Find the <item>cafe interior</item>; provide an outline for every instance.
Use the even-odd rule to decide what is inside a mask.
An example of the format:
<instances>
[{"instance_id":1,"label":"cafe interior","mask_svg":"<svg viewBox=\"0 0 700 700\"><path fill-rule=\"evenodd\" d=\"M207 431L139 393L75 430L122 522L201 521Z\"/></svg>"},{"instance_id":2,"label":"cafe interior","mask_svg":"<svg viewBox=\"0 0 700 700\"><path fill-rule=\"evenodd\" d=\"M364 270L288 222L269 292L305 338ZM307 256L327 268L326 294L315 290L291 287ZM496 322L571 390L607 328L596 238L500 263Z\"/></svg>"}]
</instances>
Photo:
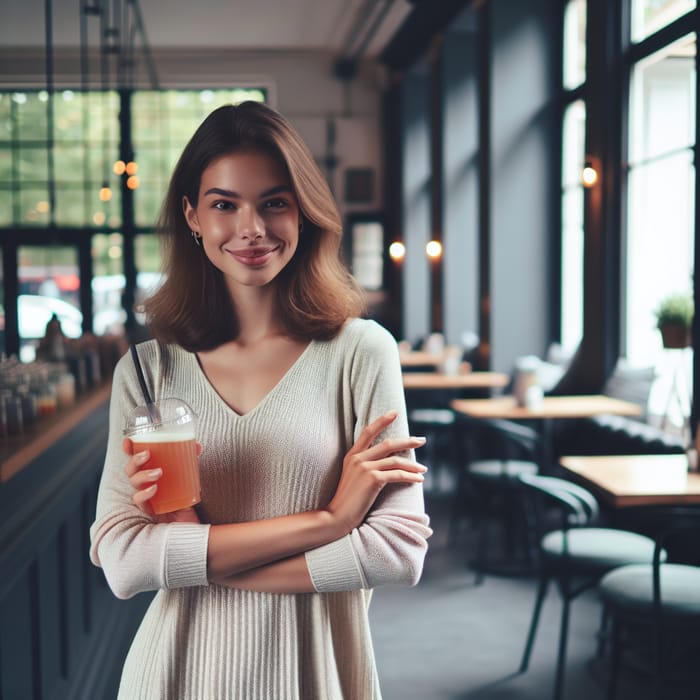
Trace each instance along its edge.
<instances>
[{"instance_id":1,"label":"cafe interior","mask_svg":"<svg viewBox=\"0 0 700 700\"><path fill-rule=\"evenodd\" d=\"M105 452L112 370L129 345L150 338L140 301L159 285L161 256L154 225L171 170L188 138L207 113L222 104L257 99L277 109L297 127L326 176L344 221L343 258L366 293L367 313L396 338L411 431L428 439L417 458L429 468L423 488L433 530L422 580L413 589L375 590L371 611L380 679L385 700L698 698L700 694L700 520L699 421L700 327L692 312L699 302L700 186L696 173L700 13L694 0L212 0L172 5L162 0L2 0L0 29L0 623L0 699L114 698L122 662L150 595L117 601L88 557L89 534Z\"/></svg>"}]
</instances>

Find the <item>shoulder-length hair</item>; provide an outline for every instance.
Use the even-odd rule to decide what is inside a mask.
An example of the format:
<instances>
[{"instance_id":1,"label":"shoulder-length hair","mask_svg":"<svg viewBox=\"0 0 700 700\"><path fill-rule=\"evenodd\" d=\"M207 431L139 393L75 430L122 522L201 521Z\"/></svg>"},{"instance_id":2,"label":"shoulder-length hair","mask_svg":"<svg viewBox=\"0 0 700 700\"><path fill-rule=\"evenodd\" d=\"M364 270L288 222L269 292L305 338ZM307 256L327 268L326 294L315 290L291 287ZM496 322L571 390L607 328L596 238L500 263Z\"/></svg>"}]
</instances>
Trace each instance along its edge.
<instances>
[{"instance_id":1,"label":"shoulder-length hair","mask_svg":"<svg viewBox=\"0 0 700 700\"><path fill-rule=\"evenodd\" d=\"M164 342L175 342L189 351L209 350L238 337L239 326L222 273L209 261L202 248L196 246L183 213L183 197L187 197L193 207L197 206L202 173L216 158L238 151L260 151L276 157L288 174L302 217L303 227L295 255L278 277L278 308L288 334L300 339L328 339L334 337L347 319L359 315L365 309L362 291L343 263L340 254L342 223L335 201L326 181L308 148L292 125L281 115L261 103L248 101L237 105L227 105L214 110L201 124L185 147L173 172L158 223L162 243L164 283L144 302L147 322L154 336Z\"/></svg>"}]
</instances>

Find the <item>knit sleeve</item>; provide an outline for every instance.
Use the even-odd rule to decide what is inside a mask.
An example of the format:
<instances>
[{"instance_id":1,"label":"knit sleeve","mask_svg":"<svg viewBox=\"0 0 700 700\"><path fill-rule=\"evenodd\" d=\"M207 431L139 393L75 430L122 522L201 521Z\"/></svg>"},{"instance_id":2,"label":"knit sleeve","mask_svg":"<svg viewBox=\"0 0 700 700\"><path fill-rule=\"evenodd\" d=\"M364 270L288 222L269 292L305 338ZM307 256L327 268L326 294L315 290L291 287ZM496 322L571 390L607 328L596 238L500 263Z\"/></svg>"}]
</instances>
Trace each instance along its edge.
<instances>
[{"instance_id":1,"label":"knit sleeve","mask_svg":"<svg viewBox=\"0 0 700 700\"><path fill-rule=\"evenodd\" d=\"M372 588L384 584L398 584L415 585L420 578L427 549L427 540L432 533L425 510L421 484L393 484L384 488L361 525L344 538L307 552L306 561L314 587L319 592ZM363 334L351 353L349 374L353 404L345 408L353 413L353 441L366 425L391 409L397 409L400 415L380 438L408 435L408 425L400 362L396 343L391 335L377 323L367 321L362 324ZM406 456L415 457L412 452Z\"/></svg>"},{"instance_id":2,"label":"knit sleeve","mask_svg":"<svg viewBox=\"0 0 700 700\"><path fill-rule=\"evenodd\" d=\"M98 493L96 518L90 529L90 556L93 563L102 568L110 588L117 597L125 599L143 591L201 585L207 585L206 564L209 525L193 523L156 523L132 503L133 489L125 473L126 456L122 448L122 434L123 418L129 408L139 403L138 384L130 357L126 354L115 367L110 405L109 432L105 462ZM153 353L146 353L150 359Z\"/></svg>"}]
</instances>

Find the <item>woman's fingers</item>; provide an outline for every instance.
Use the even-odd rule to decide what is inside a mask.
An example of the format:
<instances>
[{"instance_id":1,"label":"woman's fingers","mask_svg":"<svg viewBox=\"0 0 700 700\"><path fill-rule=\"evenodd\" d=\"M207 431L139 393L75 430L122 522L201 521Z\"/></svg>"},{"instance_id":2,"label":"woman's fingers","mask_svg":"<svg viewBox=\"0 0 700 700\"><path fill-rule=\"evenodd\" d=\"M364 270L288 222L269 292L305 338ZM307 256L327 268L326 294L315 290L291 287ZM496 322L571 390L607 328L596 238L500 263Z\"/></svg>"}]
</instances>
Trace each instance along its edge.
<instances>
[{"instance_id":1,"label":"woman's fingers","mask_svg":"<svg viewBox=\"0 0 700 700\"><path fill-rule=\"evenodd\" d=\"M387 438L363 451L362 457L368 459L380 459L384 457L422 447L426 441L426 437L413 436L408 437L396 438Z\"/></svg>"},{"instance_id":2,"label":"woman's fingers","mask_svg":"<svg viewBox=\"0 0 700 700\"><path fill-rule=\"evenodd\" d=\"M368 449L372 444L378 435L390 425L396 418L398 414L397 410L393 410L376 419L365 427L361 432L353 446L350 450L348 454L353 454Z\"/></svg>"},{"instance_id":3,"label":"woman's fingers","mask_svg":"<svg viewBox=\"0 0 700 700\"><path fill-rule=\"evenodd\" d=\"M150 455L149 451L146 450L132 455L128 461L125 468L127 475L130 479L140 470L147 461Z\"/></svg>"},{"instance_id":4,"label":"woman's fingers","mask_svg":"<svg viewBox=\"0 0 700 700\"><path fill-rule=\"evenodd\" d=\"M152 484L147 488L140 490L138 490L133 494L132 499L135 505L136 505L145 512L151 514L152 511L148 502L155 494L157 490L157 484Z\"/></svg>"}]
</instances>

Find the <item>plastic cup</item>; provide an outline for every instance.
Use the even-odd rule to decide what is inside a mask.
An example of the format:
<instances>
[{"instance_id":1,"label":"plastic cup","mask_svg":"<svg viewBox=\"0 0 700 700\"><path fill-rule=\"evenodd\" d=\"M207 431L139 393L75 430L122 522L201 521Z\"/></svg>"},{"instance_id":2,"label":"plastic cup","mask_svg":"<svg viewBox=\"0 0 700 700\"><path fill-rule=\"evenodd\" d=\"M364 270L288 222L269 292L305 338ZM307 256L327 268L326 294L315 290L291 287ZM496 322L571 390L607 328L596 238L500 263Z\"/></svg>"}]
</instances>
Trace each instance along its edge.
<instances>
[{"instance_id":1,"label":"plastic cup","mask_svg":"<svg viewBox=\"0 0 700 700\"><path fill-rule=\"evenodd\" d=\"M157 482L157 491L149 502L155 514L169 513L193 506L201 501L200 477L196 446L196 415L184 401L177 399L163 399L152 405L135 407L128 416L124 434L132 440L134 453L148 450L151 455L142 468L147 469L162 468L162 475Z\"/></svg>"}]
</instances>

